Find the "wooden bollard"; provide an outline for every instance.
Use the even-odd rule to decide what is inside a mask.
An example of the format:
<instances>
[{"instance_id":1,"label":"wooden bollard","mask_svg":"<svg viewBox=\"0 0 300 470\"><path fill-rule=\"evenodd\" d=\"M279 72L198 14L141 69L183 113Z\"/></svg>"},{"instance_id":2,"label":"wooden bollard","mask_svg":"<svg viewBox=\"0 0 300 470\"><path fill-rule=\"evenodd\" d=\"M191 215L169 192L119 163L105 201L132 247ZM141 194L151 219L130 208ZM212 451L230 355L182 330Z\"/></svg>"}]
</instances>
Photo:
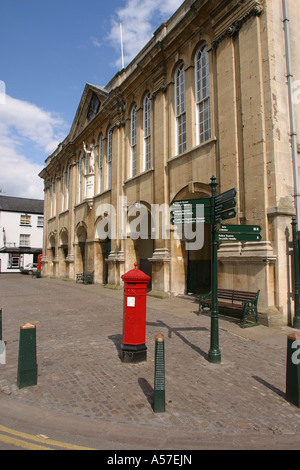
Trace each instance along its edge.
<instances>
[{"instance_id":1,"label":"wooden bollard","mask_svg":"<svg viewBox=\"0 0 300 470\"><path fill-rule=\"evenodd\" d=\"M154 412L165 412L165 358L164 337L161 333L155 336L155 366L154 389L154 404L153 408Z\"/></svg>"},{"instance_id":2,"label":"wooden bollard","mask_svg":"<svg viewBox=\"0 0 300 470\"><path fill-rule=\"evenodd\" d=\"M30 323L26 323L24 326L20 327L19 355L18 360L17 387L21 388L29 386L37 385L37 366L36 343L36 326Z\"/></svg>"}]
</instances>

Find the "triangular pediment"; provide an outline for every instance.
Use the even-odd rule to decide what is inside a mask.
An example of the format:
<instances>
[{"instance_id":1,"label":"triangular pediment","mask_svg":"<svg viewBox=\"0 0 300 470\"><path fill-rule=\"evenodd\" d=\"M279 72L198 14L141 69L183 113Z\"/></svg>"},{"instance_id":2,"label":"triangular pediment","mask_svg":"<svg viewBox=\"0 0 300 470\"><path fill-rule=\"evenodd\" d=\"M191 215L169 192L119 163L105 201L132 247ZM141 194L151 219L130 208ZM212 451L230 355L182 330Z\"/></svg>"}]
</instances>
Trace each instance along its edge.
<instances>
[{"instance_id":1,"label":"triangular pediment","mask_svg":"<svg viewBox=\"0 0 300 470\"><path fill-rule=\"evenodd\" d=\"M94 85L87 83L85 87L69 134L69 138L72 142L84 129L97 115L100 111L102 106L108 95L108 93L105 88Z\"/></svg>"}]
</instances>

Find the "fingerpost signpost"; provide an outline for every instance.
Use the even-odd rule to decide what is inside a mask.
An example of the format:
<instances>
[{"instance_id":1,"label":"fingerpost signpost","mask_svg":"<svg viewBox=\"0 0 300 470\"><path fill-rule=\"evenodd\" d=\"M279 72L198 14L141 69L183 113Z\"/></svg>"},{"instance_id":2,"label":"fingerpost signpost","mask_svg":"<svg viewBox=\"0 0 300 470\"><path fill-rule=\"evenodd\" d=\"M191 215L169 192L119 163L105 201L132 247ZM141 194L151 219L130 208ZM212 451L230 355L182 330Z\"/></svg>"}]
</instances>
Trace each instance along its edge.
<instances>
[{"instance_id":1,"label":"fingerpost signpost","mask_svg":"<svg viewBox=\"0 0 300 470\"><path fill-rule=\"evenodd\" d=\"M211 197L181 201L174 201L171 205L171 223L175 225L199 223L211 224L211 328L210 349L208 355L209 362L216 363L221 363L221 353L219 347L219 331L218 318L219 314L218 299L218 262L217 255L219 242L256 242L261 241L262 237L260 234L262 228L258 225L224 225L222 221L231 219L235 217L237 213L235 207L237 203L236 196L237 192L235 188L226 191L216 196L216 191L217 185L215 176L212 176L210 185L211 193ZM198 204L204 205L204 217L198 217L196 208Z\"/></svg>"}]
</instances>

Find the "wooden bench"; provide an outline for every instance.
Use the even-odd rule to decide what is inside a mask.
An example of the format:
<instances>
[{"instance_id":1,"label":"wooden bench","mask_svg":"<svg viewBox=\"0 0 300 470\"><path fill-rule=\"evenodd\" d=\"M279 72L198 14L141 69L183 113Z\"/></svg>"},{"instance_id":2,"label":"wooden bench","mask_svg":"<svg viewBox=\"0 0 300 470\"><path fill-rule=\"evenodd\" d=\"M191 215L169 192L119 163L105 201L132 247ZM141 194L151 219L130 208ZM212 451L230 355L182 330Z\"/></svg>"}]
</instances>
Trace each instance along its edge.
<instances>
[{"instance_id":1,"label":"wooden bench","mask_svg":"<svg viewBox=\"0 0 300 470\"><path fill-rule=\"evenodd\" d=\"M93 284L94 272L95 271L84 271L86 272L76 274L76 283L81 282L82 282L85 284Z\"/></svg>"},{"instance_id":2,"label":"wooden bench","mask_svg":"<svg viewBox=\"0 0 300 470\"><path fill-rule=\"evenodd\" d=\"M254 326L259 324L257 308L259 294L260 290L256 292L240 291L228 289L218 289L218 305L222 307L226 307L232 309L243 310L242 327L249 326ZM211 307L211 292L199 296L199 315L204 307ZM247 322L248 318L252 316L256 317L255 318L255 323L251 322Z\"/></svg>"}]
</instances>

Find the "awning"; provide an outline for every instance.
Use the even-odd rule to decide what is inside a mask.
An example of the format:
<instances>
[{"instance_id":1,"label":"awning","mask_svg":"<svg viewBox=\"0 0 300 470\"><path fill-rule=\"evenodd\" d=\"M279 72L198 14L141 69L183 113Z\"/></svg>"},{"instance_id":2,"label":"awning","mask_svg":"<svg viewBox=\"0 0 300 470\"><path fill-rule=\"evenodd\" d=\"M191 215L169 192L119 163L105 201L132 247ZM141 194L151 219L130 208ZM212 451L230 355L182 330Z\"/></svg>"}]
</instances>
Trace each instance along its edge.
<instances>
[{"instance_id":1,"label":"awning","mask_svg":"<svg viewBox=\"0 0 300 470\"><path fill-rule=\"evenodd\" d=\"M42 249L41 248L21 247L11 247L5 246L0 249L0 253L4 253L23 254L40 254L42 253Z\"/></svg>"}]
</instances>

